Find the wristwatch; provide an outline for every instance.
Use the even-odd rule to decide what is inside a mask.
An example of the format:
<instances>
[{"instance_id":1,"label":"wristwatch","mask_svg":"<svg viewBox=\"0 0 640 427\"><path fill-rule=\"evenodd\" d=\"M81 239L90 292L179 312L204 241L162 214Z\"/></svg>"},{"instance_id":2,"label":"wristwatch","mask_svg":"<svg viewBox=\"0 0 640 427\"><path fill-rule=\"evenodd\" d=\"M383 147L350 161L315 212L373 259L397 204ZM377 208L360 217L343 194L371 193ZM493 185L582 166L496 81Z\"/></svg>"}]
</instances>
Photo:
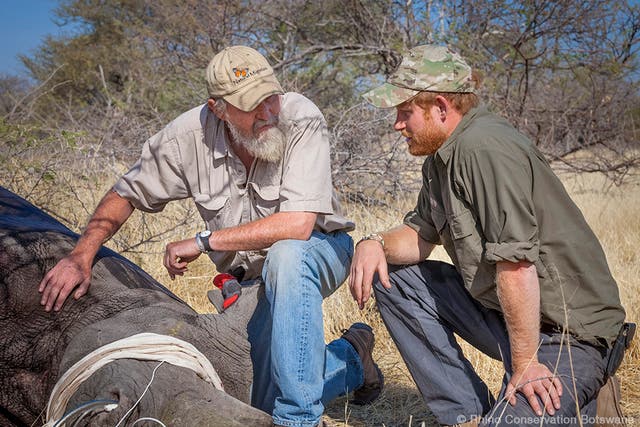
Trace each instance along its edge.
<instances>
[{"instance_id":1,"label":"wristwatch","mask_svg":"<svg viewBox=\"0 0 640 427\"><path fill-rule=\"evenodd\" d=\"M370 234L365 236L360 239L356 245L363 241L368 240L374 240L380 243L384 249L384 240L381 234L377 233L372 233Z\"/></svg>"},{"instance_id":2,"label":"wristwatch","mask_svg":"<svg viewBox=\"0 0 640 427\"><path fill-rule=\"evenodd\" d=\"M209 242L209 238L211 234L212 234L210 230L206 230L196 233L195 238L197 246L201 253L211 252L213 249Z\"/></svg>"}]
</instances>

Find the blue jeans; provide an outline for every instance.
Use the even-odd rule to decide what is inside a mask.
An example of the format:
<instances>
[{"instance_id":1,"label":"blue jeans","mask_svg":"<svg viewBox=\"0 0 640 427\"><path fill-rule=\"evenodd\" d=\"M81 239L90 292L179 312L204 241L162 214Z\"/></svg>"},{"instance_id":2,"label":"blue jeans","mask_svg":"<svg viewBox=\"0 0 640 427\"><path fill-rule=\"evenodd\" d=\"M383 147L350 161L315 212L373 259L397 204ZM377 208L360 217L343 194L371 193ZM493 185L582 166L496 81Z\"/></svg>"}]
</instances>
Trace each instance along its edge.
<instances>
[{"instance_id":1,"label":"blue jeans","mask_svg":"<svg viewBox=\"0 0 640 427\"><path fill-rule=\"evenodd\" d=\"M607 349L550 331L541 332L537 359L557 373L563 385L561 408L554 417L545 414L544 420L536 416L525 397L518 392L516 405L512 406L502 399L511 374L510 343L502 315L497 311L486 308L472 298L465 288L461 278L453 265L436 261L426 261L412 266L390 266L391 289L384 288L378 280L374 285L376 300L382 317L427 405L442 425L452 425L475 419L483 426L496 425L537 425L543 424L579 425L575 406L579 406L583 426L590 425L595 415L597 393L606 380L605 368L609 353ZM505 372L502 388L496 402L484 381L480 378L456 341L454 333L490 357L503 361Z\"/></svg>"},{"instance_id":2,"label":"blue jeans","mask_svg":"<svg viewBox=\"0 0 640 427\"><path fill-rule=\"evenodd\" d=\"M314 231L309 240L286 240L275 243L268 251L262 274L265 285L265 298L256 309L248 327L254 373L252 393L252 405L272 415L275 424L290 426L314 426L318 424L324 410L324 404L363 385L363 369L360 359L353 347L342 338L325 345L323 323L322 303L324 298L332 294L346 279L353 254L353 242L350 236L344 232L322 233Z\"/></svg>"}]
</instances>

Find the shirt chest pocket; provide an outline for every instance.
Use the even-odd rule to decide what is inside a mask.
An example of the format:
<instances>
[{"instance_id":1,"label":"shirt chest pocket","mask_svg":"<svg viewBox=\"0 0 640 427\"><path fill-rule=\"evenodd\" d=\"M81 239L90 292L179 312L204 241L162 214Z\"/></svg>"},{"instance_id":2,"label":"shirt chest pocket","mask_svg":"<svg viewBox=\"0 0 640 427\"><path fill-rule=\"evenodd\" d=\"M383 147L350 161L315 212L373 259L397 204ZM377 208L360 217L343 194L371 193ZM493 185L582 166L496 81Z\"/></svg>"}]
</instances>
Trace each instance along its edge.
<instances>
[{"instance_id":1,"label":"shirt chest pocket","mask_svg":"<svg viewBox=\"0 0 640 427\"><path fill-rule=\"evenodd\" d=\"M477 231L475 221L471 212L466 210L456 215L449 215L448 219L451 236L454 244L456 253L459 261L462 265L469 264L478 264L481 260L483 249L483 245L480 235Z\"/></svg>"},{"instance_id":2,"label":"shirt chest pocket","mask_svg":"<svg viewBox=\"0 0 640 427\"><path fill-rule=\"evenodd\" d=\"M252 220L266 217L274 213L279 211L280 201L280 185L268 185L259 187L256 183L251 182L249 188L249 194L252 211Z\"/></svg>"},{"instance_id":3,"label":"shirt chest pocket","mask_svg":"<svg viewBox=\"0 0 640 427\"><path fill-rule=\"evenodd\" d=\"M450 215L449 220L451 231L452 236L454 240L462 239L467 237L473 234L475 230L475 223L472 215L470 211L464 211L457 215Z\"/></svg>"},{"instance_id":4,"label":"shirt chest pocket","mask_svg":"<svg viewBox=\"0 0 640 427\"><path fill-rule=\"evenodd\" d=\"M226 194L217 194L213 195L205 194L194 194L194 200L199 211L202 217L209 225L212 230L223 228L228 221L231 209L230 206L230 196Z\"/></svg>"}]
</instances>

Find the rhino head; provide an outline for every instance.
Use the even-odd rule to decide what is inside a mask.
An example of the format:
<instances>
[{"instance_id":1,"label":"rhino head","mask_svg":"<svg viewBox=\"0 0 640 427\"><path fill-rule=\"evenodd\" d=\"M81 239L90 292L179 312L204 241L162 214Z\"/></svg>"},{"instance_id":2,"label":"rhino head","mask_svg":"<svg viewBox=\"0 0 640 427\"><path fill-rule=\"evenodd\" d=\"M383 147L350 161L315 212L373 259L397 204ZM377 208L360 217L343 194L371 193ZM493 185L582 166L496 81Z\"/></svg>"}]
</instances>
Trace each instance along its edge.
<instances>
[{"instance_id":1,"label":"rhino head","mask_svg":"<svg viewBox=\"0 0 640 427\"><path fill-rule=\"evenodd\" d=\"M218 426L271 425L271 416L249 406L252 371L247 325L263 292L259 286L245 288L239 301L220 314L199 314L134 264L110 250L102 248L95 259L89 293L78 300L69 298L60 312L45 312L41 305L37 286L46 272L74 246L77 236L54 219L9 191L0 186L0 425L26 425L41 424L50 394L58 380L70 367L92 351L117 340L143 332L151 332L176 338L189 343L208 359L222 381L224 391L218 390L192 370L168 363L130 358L119 359L102 366L80 385L69 401L67 411L78 408L75 425L117 425L129 425L142 417L153 417L168 425L214 425Z\"/></svg>"}]
</instances>

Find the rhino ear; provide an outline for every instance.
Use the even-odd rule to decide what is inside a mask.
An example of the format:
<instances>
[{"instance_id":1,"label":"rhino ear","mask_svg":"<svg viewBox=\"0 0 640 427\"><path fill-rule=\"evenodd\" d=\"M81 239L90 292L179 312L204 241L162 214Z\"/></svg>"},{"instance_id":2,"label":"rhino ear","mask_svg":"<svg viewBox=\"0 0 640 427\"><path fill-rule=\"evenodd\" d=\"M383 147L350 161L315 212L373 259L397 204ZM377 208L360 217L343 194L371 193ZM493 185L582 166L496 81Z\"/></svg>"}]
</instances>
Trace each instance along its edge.
<instances>
[{"instance_id":1,"label":"rhino ear","mask_svg":"<svg viewBox=\"0 0 640 427\"><path fill-rule=\"evenodd\" d=\"M218 313L222 313L224 311L223 306L224 301L221 290L216 288L215 289L209 290L207 294L209 301L213 304L216 309Z\"/></svg>"}]
</instances>

